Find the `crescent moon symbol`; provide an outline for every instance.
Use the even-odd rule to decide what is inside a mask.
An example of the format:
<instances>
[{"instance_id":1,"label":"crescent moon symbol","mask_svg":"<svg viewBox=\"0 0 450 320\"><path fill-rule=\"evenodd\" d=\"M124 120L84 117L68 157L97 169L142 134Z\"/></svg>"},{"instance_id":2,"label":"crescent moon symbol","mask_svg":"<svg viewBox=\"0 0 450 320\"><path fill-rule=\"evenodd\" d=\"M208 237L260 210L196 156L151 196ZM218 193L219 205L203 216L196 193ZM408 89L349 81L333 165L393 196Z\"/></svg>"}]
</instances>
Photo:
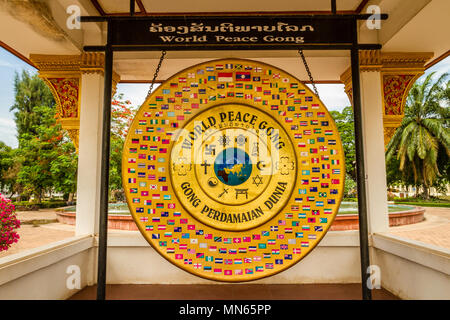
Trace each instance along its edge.
<instances>
[{"instance_id":1,"label":"crescent moon symbol","mask_svg":"<svg viewBox=\"0 0 450 320\"><path fill-rule=\"evenodd\" d=\"M258 161L256 164L257 169L261 171L264 169L261 169L261 164L265 161ZM265 167L265 165L262 166Z\"/></svg>"}]
</instances>

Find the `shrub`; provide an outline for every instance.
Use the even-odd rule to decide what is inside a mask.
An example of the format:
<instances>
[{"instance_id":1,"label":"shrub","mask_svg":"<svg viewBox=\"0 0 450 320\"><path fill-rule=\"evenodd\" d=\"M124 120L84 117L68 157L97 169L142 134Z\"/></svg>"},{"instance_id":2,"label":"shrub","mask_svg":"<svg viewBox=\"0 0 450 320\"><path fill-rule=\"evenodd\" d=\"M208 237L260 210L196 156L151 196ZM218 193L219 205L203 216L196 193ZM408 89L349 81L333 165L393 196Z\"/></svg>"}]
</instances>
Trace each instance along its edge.
<instances>
[{"instance_id":1,"label":"shrub","mask_svg":"<svg viewBox=\"0 0 450 320\"><path fill-rule=\"evenodd\" d=\"M67 205L66 201L62 201L60 200L54 201L55 200L51 201L45 201L41 202L40 207L41 208L54 208L63 207Z\"/></svg>"},{"instance_id":2,"label":"shrub","mask_svg":"<svg viewBox=\"0 0 450 320\"><path fill-rule=\"evenodd\" d=\"M20 237L18 233L14 231L20 227L20 222L17 218L15 212L15 207L10 200L6 198L0 193L0 252L8 250L12 244L17 242Z\"/></svg>"},{"instance_id":3,"label":"shrub","mask_svg":"<svg viewBox=\"0 0 450 320\"><path fill-rule=\"evenodd\" d=\"M17 201L19 202L14 202L13 205L14 205L16 210L21 211L36 211L40 208L38 204L27 201Z\"/></svg>"},{"instance_id":4,"label":"shrub","mask_svg":"<svg viewBox=\"0 0 450 320\"><path fill-rule=\"evenodd\" d=\"M40 209L57 208L67 206L67 202L62 200L49 200L47 201L43 201L39 204L34 202L25 201L15 202L14 203L16 210L21 211L36 211Z\"/></svg>"}]
</instances>

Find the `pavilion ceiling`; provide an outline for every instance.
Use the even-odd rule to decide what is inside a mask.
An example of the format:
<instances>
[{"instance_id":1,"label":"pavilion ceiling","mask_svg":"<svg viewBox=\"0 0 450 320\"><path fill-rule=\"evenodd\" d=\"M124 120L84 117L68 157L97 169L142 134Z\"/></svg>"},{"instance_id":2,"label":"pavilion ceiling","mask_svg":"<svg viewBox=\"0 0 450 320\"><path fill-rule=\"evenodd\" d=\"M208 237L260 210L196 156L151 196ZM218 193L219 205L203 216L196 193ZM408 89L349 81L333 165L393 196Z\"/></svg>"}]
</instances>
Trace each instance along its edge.
<instances>
[{"instance_id":1,"label":"pavilion ceiling","mask_svg":"<svg viewBox=\"0 0 450 320\"><path fill-rule=\"evenodd\" d=\"M231 0L220 2L220 6L217 1L203 0L184 1L176 0L166 0L162 1L148 0L136 0L136 14L141 15L176 14L182 14L208 13L206 14L249 12L260 13L294 12L311 13L330 13L331 9L330 0L280 0L274 1L270 0ZM129 1L121 0L90 0L100 15L124 15L129 13ZM369 0L337 0L337 11L343 13L360 13Z\"/></svg>"}]
</instances>

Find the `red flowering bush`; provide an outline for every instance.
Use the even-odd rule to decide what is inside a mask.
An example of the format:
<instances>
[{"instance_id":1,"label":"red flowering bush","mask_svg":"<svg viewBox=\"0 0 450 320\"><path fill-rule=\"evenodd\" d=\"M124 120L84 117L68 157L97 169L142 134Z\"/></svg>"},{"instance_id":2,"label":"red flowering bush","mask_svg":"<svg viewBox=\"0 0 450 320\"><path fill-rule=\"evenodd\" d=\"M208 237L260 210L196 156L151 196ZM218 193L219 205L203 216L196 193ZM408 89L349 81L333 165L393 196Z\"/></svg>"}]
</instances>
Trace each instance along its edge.
<instances>
[{"instance_id":1,"label":"red flowering bush","mask_svg":"<svg viewBox=\"0 0 450 320\"><path fill-rule=\"evenodd\" d=\"M0 192L0 252L3 251L8 250L12 244L17 242L20 237L19 235L15 230L20 227L20 222L17 218L15 212L15 208L9 199L5 198Z\"/></svg>"}]
</instances>

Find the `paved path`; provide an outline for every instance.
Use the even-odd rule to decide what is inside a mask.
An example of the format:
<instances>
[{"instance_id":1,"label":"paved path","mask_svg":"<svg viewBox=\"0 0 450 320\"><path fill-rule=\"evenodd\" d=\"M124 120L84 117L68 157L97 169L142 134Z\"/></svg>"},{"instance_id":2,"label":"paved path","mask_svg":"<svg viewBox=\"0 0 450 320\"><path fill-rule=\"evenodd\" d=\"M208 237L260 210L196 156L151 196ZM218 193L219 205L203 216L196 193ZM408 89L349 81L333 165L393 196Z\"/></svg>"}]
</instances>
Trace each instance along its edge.
<instances>
[{"instance_id":1,"label":"paved path","mask_svg":"<svg viewBox=\"0 0 450 320\"><path fill-rule=\"evenodd\" d=\"M16 212L18 219L22 222L28 222L34 220L56 220L56 213L54 209L41 209L38 211L18 211Z\"/></svg>"},{"instance_id":2,"label":"paved path","mask_svg":"<svg viewBox=\"0 0 450 320\"><path fill-rule=\"evenodd\" d=\"M390 233L397 236L419 241L445 248L450 249L450 208L425 207L425 220L419 223L408 225L389 228Z\"/></svg>"},{"instance_id":3,"label":"paved path","mask_svg":"<svg viewBox=\"0 0 450 320\"><path fill-rule=\"evenodd\" d=\"M48 224L36 226L30 225L22 225L18 230L20 237L19 241L11 246L9 250L0 252L0 258L13 254L38 247L44 245L71 237L75 235L74 229L72 226L71 230L61 230L61 227L65 227L64 225L60 225L59 228L54 228L57 223L52 224Z\"/></svg>"}]
</instances>

